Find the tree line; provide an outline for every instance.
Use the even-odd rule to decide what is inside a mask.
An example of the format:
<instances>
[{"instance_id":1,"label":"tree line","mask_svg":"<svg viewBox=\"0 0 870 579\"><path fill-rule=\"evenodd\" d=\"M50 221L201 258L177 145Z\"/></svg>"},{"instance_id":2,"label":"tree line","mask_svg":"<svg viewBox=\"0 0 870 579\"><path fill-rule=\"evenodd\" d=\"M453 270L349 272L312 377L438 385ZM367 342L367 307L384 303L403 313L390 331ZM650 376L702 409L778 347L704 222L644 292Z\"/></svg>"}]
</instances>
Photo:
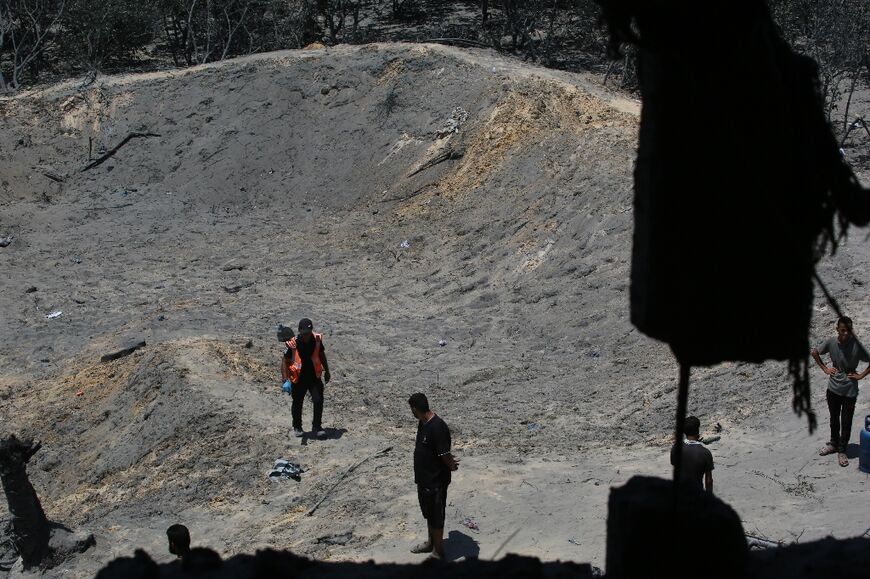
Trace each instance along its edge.
<instances>
[{"instance_id":1,"label":"tree line","mask_svg":"<svg viewBox=\"0 0 870 579\"><path fill-rule=\"evenodd\" d=\"M37 82L68 75L170 66L185 67L258 52L301 47L316 41L331 44L392 40L448 42L496 48L548 66L570 69L600 69L628 90L634 87L633 57L629 51L621 62L606 62L606 36L599 22L600 0L205 0L0 0L0 92L10 92ZM870 3L865 0L769 0L770 8L786 40L819 62L822 87L830 115L835 114L843 96L869 77L867 40L870 36Z\"/></svg>"}]
</instances>

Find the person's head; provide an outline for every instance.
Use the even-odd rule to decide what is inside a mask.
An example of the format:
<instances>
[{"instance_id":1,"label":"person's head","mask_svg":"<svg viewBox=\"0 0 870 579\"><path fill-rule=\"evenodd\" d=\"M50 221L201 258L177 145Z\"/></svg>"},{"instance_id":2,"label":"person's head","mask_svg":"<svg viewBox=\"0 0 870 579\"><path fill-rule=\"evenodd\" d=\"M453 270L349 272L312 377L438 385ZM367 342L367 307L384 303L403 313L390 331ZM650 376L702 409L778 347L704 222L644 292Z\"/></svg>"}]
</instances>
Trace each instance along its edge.
<instances>
[{"instance_id":1,"label":"person's head","mask_svg":"<svg viewBox=\"0 0 870 579\"><path fill-rule=\"evenodd\" d=\"M169 546L170 553L181 557L187 555L190 550L190 536L189 531L186 526L179 524L174 524L166 530Z\"/></svg>"},{"instance_id":2,"label":"person's head","mask_svg":"<svg viewBox=\"0 0 870 579\"><path fill-rule=\"evenodd\" d=\"M311 338L313 330L313 324L311 320L307 318L304 318L300 320L298 327L298 332L301 340L307 343Z\"/></svg>"},{"instance_id":3,"label":"person's head","mask_svg":"<svg viewBox=\"0 0 870 579\"><path fill-rule=\"evenodd\" d=\"M415 393L410 396L408 401L413 415L419 420L430 411L429 403L427 397L422 393Z\"/></svg>"},{"instance_id":4,"label":"person's head","mask_svg":"<svg viewBox=\"0 0 870 579\"><path fill-rule=\"evenodd\" d=\"M684 432L687 438L694 439L698 439L700 434L700 421L697 417L693 416L688 416L685 421Z\"/></svg>"},{"instance_id":5,"label":"person's head","mask_svg":"<svg viewBox=\"0 0 870 579\"><path fill-rule=\"evenodd\" d=\"M852 320L847 316L841 316L837 321L836 325L838 341L841 343L847 342L852 333Z\"/></svg>"}]
</instances>

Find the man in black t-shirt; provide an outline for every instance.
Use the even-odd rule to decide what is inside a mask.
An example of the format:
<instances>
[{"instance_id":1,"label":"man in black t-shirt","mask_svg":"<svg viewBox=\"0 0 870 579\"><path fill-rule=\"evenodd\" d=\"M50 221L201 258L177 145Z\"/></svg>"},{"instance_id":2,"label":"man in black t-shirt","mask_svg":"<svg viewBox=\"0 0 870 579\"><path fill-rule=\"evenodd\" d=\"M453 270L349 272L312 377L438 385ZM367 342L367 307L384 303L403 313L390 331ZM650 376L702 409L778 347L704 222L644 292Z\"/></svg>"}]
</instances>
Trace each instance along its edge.
<instances>
[{"instance_id":1,"label":"man in black t-shirt","mask_svg":"<svg viewBox=\"0 0 870 579\"><path fill-rule=\"evenodd\" d=\"M427 520L428 540L411 548L412 553L432 553L434 557L443 558L443 534L445 517L447 489L451 481L451 472L458 469L458 460L453 457L450 451L451 441L450 432L446 423L430 409L426 395L417 392L408 399L413 416L419 420L414 453L414 475L418 490L418 498L423 517Z\"/></svg>"},{"instance_id":2,"label":"man in black t-shirt","mask_svg":"<svg viewBox=\"0 0 870 579\"><path fill-rule=\"evenodd\" d=\"M700 422L697 417L689 416L685 422L685 434L686 440L681 444L675 444L671 451L671 464L675 464L676 454L678 450L682 452L682 462L680 478L680 484L702 491L702 478L703 480L703 489L712 494L713 486L712 471L714 467L712 454L700 441Z\"/></svg>"}]
</instances>

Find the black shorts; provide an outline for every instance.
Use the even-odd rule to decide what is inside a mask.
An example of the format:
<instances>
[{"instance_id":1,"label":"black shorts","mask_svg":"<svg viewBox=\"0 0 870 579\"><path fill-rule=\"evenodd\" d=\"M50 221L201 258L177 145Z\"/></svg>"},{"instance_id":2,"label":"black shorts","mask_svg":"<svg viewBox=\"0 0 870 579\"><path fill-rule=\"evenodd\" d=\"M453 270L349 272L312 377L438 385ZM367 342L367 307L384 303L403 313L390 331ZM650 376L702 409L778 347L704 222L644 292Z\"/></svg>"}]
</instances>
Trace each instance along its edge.
<instances>
[{"instance_id":1,"label":"black shorts","mask_svg":"<svg viewBox=\"0 0 870 579\"><path fill-rule=\"evenodd\" d=\"M438 485L430 486L418 485L418 498L422 514L432 529L444 529L447 491L447 485Z\"/></svg>"}]
</instances>

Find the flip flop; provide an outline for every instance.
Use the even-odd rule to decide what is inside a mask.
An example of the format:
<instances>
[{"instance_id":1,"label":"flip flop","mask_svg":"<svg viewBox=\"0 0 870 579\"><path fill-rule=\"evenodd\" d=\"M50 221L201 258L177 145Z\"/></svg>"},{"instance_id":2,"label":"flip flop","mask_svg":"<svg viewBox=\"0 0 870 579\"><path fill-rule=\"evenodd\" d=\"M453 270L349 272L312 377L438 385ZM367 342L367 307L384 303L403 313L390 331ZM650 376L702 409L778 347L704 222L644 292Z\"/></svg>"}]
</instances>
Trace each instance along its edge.
<instances>
[{"instance_id":1,"label":"flip flop","mask_svg":"<svg viewBox=\"0 0 870 579\"><path fill-rule=\"evenodd\" d=\"M819 453L820 456L825 456L836 453L837 449L828 443L827 445L820 450Z\"/></svg>"},{"instance_id":2,"label":"flip flop","mask_svg":"<svg viewBox=\"0 0 870 579\"><path fill-rule=\"evenodd\" d=\"M838 456L838 462L841 467L847 467L849 464L848 458L846 454L844 453L839 453Z\"/></svg>"},{"instance_id":3,"label":"flip flop","mask_svg":"<svg viewBox=\"0 0 870 579\"><path fill-rule=\"evenodd\" d=\"M412 547L410 550L411 553L417 554L432 553L433 551L433 546L429 543L422 543Z\"/></svg>"}]
</instances>

